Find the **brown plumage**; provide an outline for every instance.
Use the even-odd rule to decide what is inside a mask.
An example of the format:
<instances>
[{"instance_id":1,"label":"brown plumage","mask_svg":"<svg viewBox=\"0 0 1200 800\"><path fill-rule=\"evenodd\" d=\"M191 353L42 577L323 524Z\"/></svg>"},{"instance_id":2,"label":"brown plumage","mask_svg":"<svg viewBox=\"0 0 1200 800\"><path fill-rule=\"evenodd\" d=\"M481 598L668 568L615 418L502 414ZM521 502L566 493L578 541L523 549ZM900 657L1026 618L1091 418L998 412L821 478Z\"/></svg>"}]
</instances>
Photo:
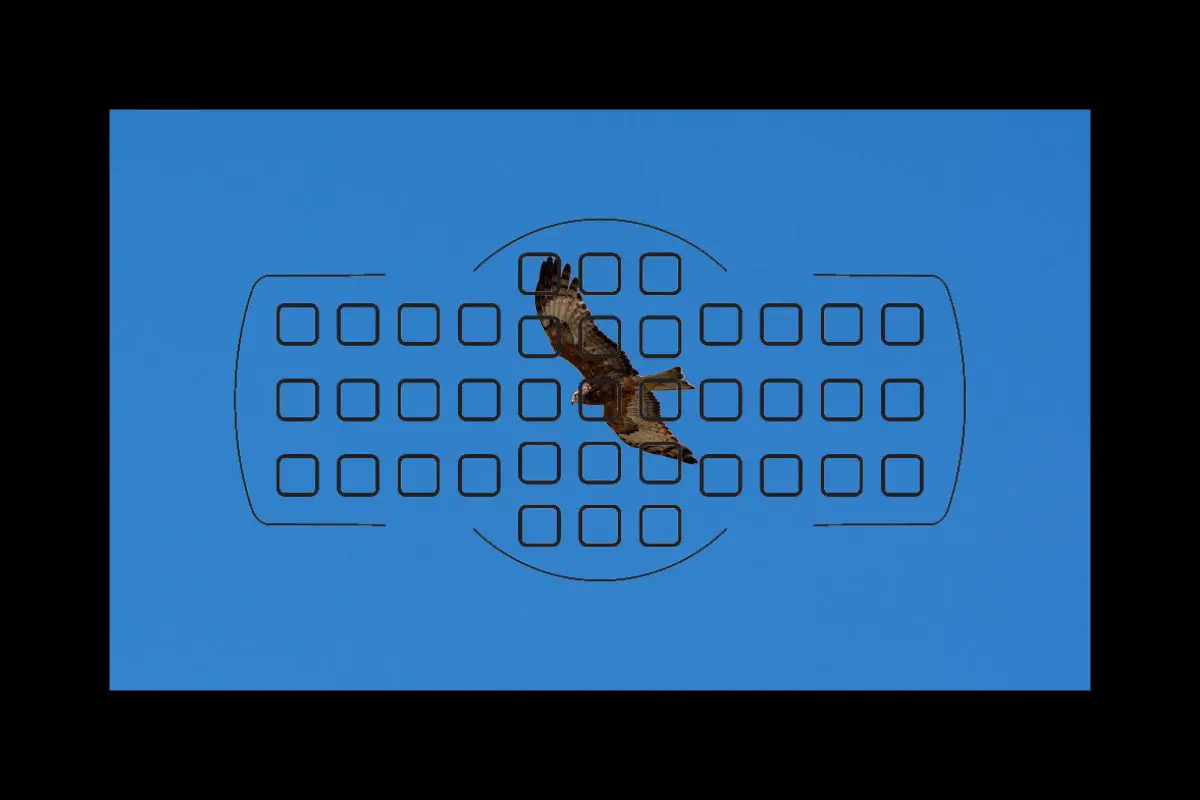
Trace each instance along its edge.
<instances>
[{"instance_id":1,"label":"brown plumage","mask_svg":"<svg viewBox=\"0 0 1200 800\"><path fill-rule=\"evenodd\" d=\"M542 263L534 300L543 328L556 352L579 370L584 378L572 401L604 406L604 420L625 443L649 453L679 459L691 465L698 462L690 449L683 445L662 421L660 405L652 390L656 387L694 389L684 378L679 366L651 375L639 376L625 352L599 329L581 295L578 276L572 279L570 265L560 268L560 261L552 255Z\"/></svg>"}]
</instances>

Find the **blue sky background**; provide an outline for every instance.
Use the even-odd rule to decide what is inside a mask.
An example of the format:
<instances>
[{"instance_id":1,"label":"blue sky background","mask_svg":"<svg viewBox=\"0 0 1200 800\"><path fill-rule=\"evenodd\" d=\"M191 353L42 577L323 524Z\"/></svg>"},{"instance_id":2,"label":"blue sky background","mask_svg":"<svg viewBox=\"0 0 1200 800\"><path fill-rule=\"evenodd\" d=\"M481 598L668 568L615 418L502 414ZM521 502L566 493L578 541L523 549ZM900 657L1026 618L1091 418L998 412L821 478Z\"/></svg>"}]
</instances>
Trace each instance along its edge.
<instances>
[{"instance_id":1,"label":"blue sky background","mask_svg":"<svg viewBox=\"0 0 1200 800\"><path fill-rule=\"evenodd\" d=\"M1084 688L1089 687L1089 120L1086 112L619 113L116 112L111 123L111 686L119 688ZM562 219L611 216L642 220L685 236L723 262L726 274L688 249L681 296L658 299L638 295L636 255L670 240L632 226L565 226L527 241L566 256L607 245L624 256L622 294L588 299L595 312L621 315L625 348L643 373L680 362L690 378L741 377L746 417L737 423L702 423L692 392L674 429L697 453L741 453L744 488L740 498L701 498L692 466L677 487L638 486L636 454L624 450L622 484L584 488L574 479L577 443L613 439L606 426L581 422L566 402L575 373L564 361L524 361L516 355L517 317L532 312L532 299L516 294L516 250L505 250L475 274L470 268L516 235ZM623 583L582 583L544 576L511 562L471 533L472 526L511 546L517 505L533 502L562 506L564 546L530 556L569 572L656 561L664 551L571 549L579 504L621 504L624 542L636 541L639 504L678 503L685 518L685 553L723 528L729 532L697 557L659 575ZM937 272L953 290L967 356L969 416L965 452L953 510L939 527L819 528L814 520L939 516L956 458L960 380L948 306L936 284L849 286L813 272ZM378 517L385 528L264 528L249 515L231 427L234 355L248 291L267 272L384 272L377 281L261 283L247 319L238 396L248 485L267 518ZM928 419L911 425L878 420L878 381L904 374L926 380ZM272 497L275 453L320 452L321 494L305 501ZM879 496L879 457L892 451L924 454L927 495L902 501ZM886 348L879 340L878 309L883 302L921 302L926 308L926 342L915 348ZM321 418L312 424L273 421L275 380L300 375L321 381ZM455 459L465 451L501 454L503 492L494 500L457 497ZM274 342L274 308L281 302L316 302L321 308L321 341L313 348L282 348ZM463 423L454 418L458 378L486 376L502 382L502 423ZM564 481L548 488L518 485L516 443L552 439L562 443ZM555 423L516 423L516 381L551 376L563 384L563 417ZM395 380L418 375L440 379L442 420L402 424L395 417ZM382 483L378 498L337 498L334 462L340 452L379 452ZM439 452L442 494L434 499L398 498L394 457L403 452ZM759 455L795 451L806 463L802 497L765 499L757 493ZM495 302L502 307L502 345L463 349L455 341L458 302ZM804 417L794 424L758 421L758 382L772 376L804 381ZM442 342L435 348L400 348L395 337L399 302L439 302ZM804 306L804 342L792 349L758 345L758 307L766 301ZM863 498L821 498L819 456L836 451L865 455ZM827 377L860 377L866 385L861 423L821 423L819 384ZM337 423L335 385L341 377L376 377L382 386L379 421ZM638 357L637 317L676 312L682 320L683 354L676 360ZM865 307L863 346L833 349L819 344L821 304L856 301ZM701 302L743 304L743 346L702 347L695 322ZM337 304L363 301L381 306L379 346L341 348L334 333Z\"/></svg>"}]
</instances>

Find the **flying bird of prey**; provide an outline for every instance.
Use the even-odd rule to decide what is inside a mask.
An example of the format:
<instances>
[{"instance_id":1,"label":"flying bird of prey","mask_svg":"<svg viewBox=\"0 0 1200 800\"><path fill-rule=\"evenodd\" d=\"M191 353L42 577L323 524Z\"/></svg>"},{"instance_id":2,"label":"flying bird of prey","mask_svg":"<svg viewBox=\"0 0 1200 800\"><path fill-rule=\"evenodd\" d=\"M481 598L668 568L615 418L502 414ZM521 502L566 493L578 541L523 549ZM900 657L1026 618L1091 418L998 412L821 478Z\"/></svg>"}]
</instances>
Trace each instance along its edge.
<instances>
[{"instance_id":1,"label":"flying bird of prey","mask_svg":"<svg viewBox=\"0 0 1200 800\"><path fill-rule=\"evenodd\" d=\"M581 295L579 277L572 279L570 265L561 268L557 256L551 256L542 263L534 300L538 316L555 352L576 367L584 378L570 402L604 406L604 420L625 443L649 453L679 459L684 463L695 464L697 460L692 451L681 443L662 421L660 405L652 390L678 387L685 390L695 389L684 378L679 366L655 374L640 376L623 350L599 329Z\"/></svg>"}]
</instances>

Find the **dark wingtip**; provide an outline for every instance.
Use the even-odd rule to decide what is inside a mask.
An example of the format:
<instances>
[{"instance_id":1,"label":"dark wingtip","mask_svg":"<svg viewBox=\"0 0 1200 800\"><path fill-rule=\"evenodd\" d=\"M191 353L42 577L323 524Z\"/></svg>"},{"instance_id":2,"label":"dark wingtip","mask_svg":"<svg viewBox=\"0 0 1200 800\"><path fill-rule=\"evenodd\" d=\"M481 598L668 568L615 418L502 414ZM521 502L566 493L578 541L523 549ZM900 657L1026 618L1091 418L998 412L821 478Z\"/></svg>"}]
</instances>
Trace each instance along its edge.
<instances>
[{"instance_id":1,"label":"dark wingtip","mask_svg":"<svg viewBox=\"0 0 1200 800\"><path fill-rule=\"evenodd\" d=\"M694 464L698 463L694 455L689 451L683 455L682 462L690 464Z\"/></svg>"}]
</instances>

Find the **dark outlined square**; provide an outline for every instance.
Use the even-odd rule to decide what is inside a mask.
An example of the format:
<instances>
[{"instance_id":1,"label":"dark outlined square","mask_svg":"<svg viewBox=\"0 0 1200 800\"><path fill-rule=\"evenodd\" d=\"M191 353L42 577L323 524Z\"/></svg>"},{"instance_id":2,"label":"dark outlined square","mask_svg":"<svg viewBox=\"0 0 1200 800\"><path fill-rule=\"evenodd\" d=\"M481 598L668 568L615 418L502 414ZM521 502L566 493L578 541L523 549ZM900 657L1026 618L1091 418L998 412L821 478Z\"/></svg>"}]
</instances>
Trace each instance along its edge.
<instances>
[{"instance_id":1,"label":"dark outlined square","mask_svg":"<svg viewBox=\"0 0 1200 800\"><path fill-rule=\"evenodd\" d=\"M561 511L557 505L521 505L518 511L518 543L526 547L555 547L561 542ZM554 511L555 528L553 541L526 541L525 524L525 517L526 511L537 511L550 510Z\"/></svg>"},{"instance_id":2,"label":"dark outlined square","mask_svg":"<svg viewBox=\"0 0 1200 800\"><path fill-rule=\"evenodd\" d=\"M701 456L699 464L700 470L700 493L706 497L736 497L742 493L742 458L735 454L706 454ZM711 462L715 463L721 461L734 462L736 466L736 491L708 491L706 487L706 463ZM716 484L720 479L712 481Z\"/></svg>"},{"instance_id":3,"label":"dark outlined square","mask_svg":"<svg viewBox=\"0 0 1200 800\"><path fill-rule=\"evenodd\" d=\"M578 538L581 545L587 547L612 547L620 545L622 536L622 529L621 508L616 505L584 505L579 508L578 517ZM615 539L611 541L601 540L595 540L589 541L585 536L585 511L615 511Z\"/></svg>"},{"instance_id":4,"label":"dark outlined square","mask_svg":"<svg viewBox=\"0 0 1200 800\"><path fill-rule=\"evenodd\" d=\"M560 354L561 332L562 322L560 318L553 316L531 315L521 316L518 322L518 350L520 355L525 358L555 358ZM535 338L531 333L531 339L547 349L542 352L526 352L524 348L524 333L527 321L537 321L537 334ZM551 321L554 331L553 340L542 324L543 319Z\"/></svg>"},{"instance_id":5,"label":"dark outlined square","mask_svg":"<svg viewBox=\"0 0 1200 800\"><path fill-rule=\"evenodd\" d=\"M821 387L821 412L823 420L834 422L849 422L861 420L863 416L863 385L861 381L853 378L831 378L823 381Z\"/></svg>"},{"instance_id":6,"label":"dark outlined square","mask_svg":"<svg viewBox=\"0 0 1200 800\"><path fill-rule=\"evenodd\" d=\"M344 346L373 346L378 343L380 336L380 314L378 306L372 303L343 303L337 307L336 319L337 339Z\"/></svg>"},{"instance_id":7,"label":"dark outlined square","mask_svg":"<svg viewBox=\"0 0 1200 800\"><path fill-rule=\"evenodd\" d=\"M337 492L344 497L372 497L377 495L379 491L380 465L379 459L374 454L345 454L338 457L337 464ZM370 466L370 483L371 489L367 491L348 491L343 488L343 484L352 484L366 477L362 472L362 468Z\"/></svg>"},{"instance_id":8,"label":"dark outlined square","mask_svg":"<svg viewBox=\"0 0 1200 800\"><path fill-rule=\"evenodd\" d=\"M682 351L682 323L680 317L673 315L647 315L640 318L639 329L639 350L642 357L647 358L676 358L680 356ZM675 348L673 352L646 352L646 345L647 338L646 329L647 320L653 323L662 322L675 322ZM655 324L651 327L660 327Z\"/></svg>"},{"instance_id":9,"label":"dark outlined square","mask_svg":"<svg viewBox=\"0 0 1200 800\"><path fill-rule=\"evenodd\" d=\"M648 252L641 254L639 261L639 288L642 293L648 295L679 295L682 288L682 258L678 253L668 252ZM647 259L650 259L650 269L655 272L666 268L666 261L673 259L675 268L675 290L665 291L648 289L646 277Z\"/></svg>"},{"instance_id":10,"label":"dark outlined square","mask_svg":"<svg viewBox=\"0 0 1200 800\"><path fill-rule=\"evenodd\" d=\"M349 378L338 381L336 401L338 419L348 422L369 422L378 419L380 403L380 388L377 380L366 378Z\"/></svg>"},{"instance_id":11,"label":"dark outlined square","mask_svg":"<svg viewBox=\"0 0 1200 800\"><path fill-rule=\"evenodd\" d=\"M890 346L916 346L922 344L924 337L924 316L923 307L917 303L889 303L883 305L881 309L881 339L884 344ZM892 339L888 339L889 317L894 334L899 334ZM889 309L894 310L889 315ZM911 313L914 308L915 314Z\"/></svg>"},{"instance_id":12,"label":"dark outlined square","mask_svg":"<svg viewBox=\"0 0 1200 800\"><path fill-rule=\"evenodd\" d=\"M682 512L680 507L676 505L643 505L639 511L639 540L643 546L652 547L675 547L680 545L682 541ZM674 511L676 519L676 531L674 540L648 541L647 536L646 513L648 511Z\"/></svg>"},{"instance_id":13,"label":"dark outlined square","mask_svg":"<svg viewBox=\"0 0 1200 800\"><path fill-rule=\"evenodd\" d=\"M316 380L303 378L291 378L278 380L276 391L276 415L279 420L287 422L309 422L318 419L320 409L319 394L319 385ZM285 413L285 406L288 411L293 413Z\"/></svg>"},{"instance_id":14,"label":"dark outlined square","mask_svg":"<svg viewBox=\"0 0 1200 800\"><path fill-rule=\"evenodd\" d=\"M863 459L857 454L826 454L821 461L821 492L828 497L856 497L861 495L863 491ZM856 465L857 472L855 489L848 489L855 482L846 480L847 474L832 475L832 471L836 470L843 473L852 464ZM846 487L833 486L834 491L829 489L834 483Z\"/></svg>"},{"instance_id":15,"label":"dark outlined square","mask_svg":"<svg viewBox=\"0 0 1200 800\"><path fill-rule=\"evenodd\" d=\"M501 311L498 305L491 303L462 303L458 309L458 330L457 334L459 343L464 346L495 346L501 341ZM494 336L491 340L474 338L468 339L464 336L464 331L468 326L475 327L470 321L464 319L464 311L469 309L490 309L494 314ZM473 317L480 316L478 311L468 314Z\"/></svg>"},{"instance_id":16,"label":"dark outlined square","mask_svg":"<svg viewBox=\"0 0 1200 800\"><path fill-rule=\"evenodd\" d=\"M499 419L501 412L501 386L497 380L490 378L467 378L459 381L458 388L458 415L461 420L471 422L489 422ZM464 386L473 386L494 385L494 415L473 415L469 416L464 413Z\"/></svg>"},{"instance_id":17,"label":"dark outlined square","mask_svg":"<svg viewBox=\"0 0 1200 800\"><path fill-rule=\"evenodd\" d=\"M550 378L527 378L520 381L518 387L518 415L521 420L535 422L550 422L558 420L561 414L562 387L556 379ZM552 416L542 415L526 414L524 409L525 403L525 387L528 384L548 386L553 386L553 399L554 411ZM538 406L544 405L536 400L531 400L531 405Z\"/></svg>"},{"instance_id":18,"label":"dark outlined square","mask_svg":"<svg viewBox=\"0 0 1200 800\"><path fill-rule=\"evenodd\" d=\"M462 454L458 460L458 492L465 497L493 497L499 494L501 486L501 460L496 454ZM486 491L464 491L464 462L486 461L488 460L494 461L494 488Z\"/></svg>"},{"instance_id":19,"label":"dark outlined square","mask_svg":"<svg viewBox=\"0 0 1200 800\"><path fill-rule=\"evenodd\" d=\"M622 454L620 445L615 442L606 441L602 442L581 442L578 451L578 473L580 482L589 485L609 485L618 483L622 476ZM586 476L584 451L589 448L596 450L605 449L611 449L614 455L615 475L612 479L590 479Z\"/></svg>"},{"instance_id":20,"label":"dark outlined square","mask_svg":"<svg viewBox=\"0 0 1200 800\"><path fill-rule=\"evenodd\" d=\"M917 497L923 493L924 485L924 462L922 456L915 454L889 454L882 457L881 462L881 485L882 493L888 497ZM916 470L915 491L888 491L889 461L894 465L908 464L912 467L896 466L891 467L894 486L898 476L900 483L912 485L913 481L907 481L903 479L913 477L902 472ZM900 476L895 475L897 471L901 472Z\"/></svg>"},{"instance_id":21,"label":"dark outlined square","mask_svg":"<svg viewBox=\"0 0 1200 800\"><path fill-rule=\"evenodd\" d=\"M406 346L432 346L440 343L440 307L434 303L404 303L398 306L397 317L397 338L400 344ZM404 322L406 309L418 310L423 309L432 309L433 313L432 321L433 333L432 339L420 339L414 336L409 341L404 338ZM421 325L417 313L410 311L410 334L413 329L421 330Z\"/></svg>"},{"instance_id":22,"label":"dark outlined square","mask_svg":"<svg viewBox=\"0 0 1200 800\"><path fill-rule=\"evenodd\" d=\"M407 454L397 457L397 487L399 495L407 497L433 497L438 495L440 491L440 458L435 454ZM406 491L404 487L404 463L407 459L410 463L410 470L420 468L416 466L422 462L433 462L433 471L434 487L432 491L426 491L414 490Z\"/></svg>"},{"instance_id":23,"label":"dark outlined square","mask_svg":"<svg viewBox=\"0 0 1200 800\"><path fill-rule=\"evenodd\" d=\"M536 289L542 263L549 257L555 257L561 266L562 261L557 253L545 252L528 252L518 255L518 289L522 295L551 296L557 292L557 284L549 290L540 291ZM530 283L532 288L526 291L525 282L526 259L530 259L534 271Z\"/></svg>"},{"instance_id":24,"label":"dark outlined square","mask_svg":"<svg viewBox=\"0 0 1200 800\"><path fill-rule=\"evenodd\" d=\"M661 381L653 381L653 386L647 388L645 383L639 385L637 394L638 410L639 416L649 421L662 422L678 421L681 417L682 411L682 380L670 379ZM645 401L645 394L648 390L653 398L659 402L659 414L649 413L648 405ZM674 404L675 413L671 414L669 407Z\"/></svg>"},{"instance_id":25,"label":"dark outlined square","mask_svg":"<svg viewBox=\"0 0 1200 800\"><path fill-rule=\"evenodd\" d=\"M736 346L742 342L743 311L740 305L736 303L707 303L700 306L700 341L707 346ZM714 314L714 319L710 322L706 320L707 316L706 312L711 309L732 309L736 311L735 320L735 326L736 334L732 337L724 335L727 325L720 320L720 314ZM714 334L713 340L708 340L706 333L706 327L712 327Z\"/></svg>"},{"instance_id":26,"label":"dark outlined square","mask_svg":"<svg viewBox=\"0 0 1200 800\"><path fill-rule=\"evenodd\" d=\"M798 454L766 454L760 458L760 493L767 497L795 497L800 496L803 490L803 460ZM795 491L767 491L767 461L781 462L794 462L796 473Z\"/></svg>"},{"instance_id":27,"label":"dark outlined square","mask_svg":"<svg viewBox=\"0 0 1200 800\"><path fill-rule=\"evenodd\" d=\"M406 378L400 380L397 385L397 414L399 419L408 422L423 422L436 421L440 416L440 384L436 378ZM405 414L405 384L409 385L409 403L410 411L416 410L412 407L421 405L420 387L433 386L432 405L432 412Z\"/></svg>"},{"instance_id":28,"label":"dark outlined square","mask_svg":"<svg viewBox=\"0 0 1200 800\"><path fill-rule=\"evenodd\" d=\"M598 329L617 344L618 349L623 349L621 319L615 315L601 315L593 314L590 319L595 322ZM585 326L588 318L582 317L577 325L576 341L581 342L585 341ZM580 357L584 360L599 360L606 357L604 353L597 354L590 351L580 349ZM616 323L615 338L602 322L612 321Z\"/></svg>"},{"instance_id":29,"label":"dark outlined square","mask_svg":"<svg viewBox=\"0 0 1200 800\"><path fill-rule=\"evenodd\" d=\"M769 378L762 381L760 385L760 416L764 421L773 422L792 422L800 420L803 414L803 384L799 379L791 378ZM767 414L768 394L782 396L783 388L773 392L767 388L770 386L794 387L794 401L795 413L777 414ZM790 407L793 405L790 401L786 406Z\"/></svg>"},{"instance_id":30,"label":"dark outlined square","mask_svg":"<svg viewBox=\"0 0 1200 800\"><path fill-rule=\"evenodd\" d=\"M578 273L580 281L580 290L583 295L616 295L621 291L622 281L622 264L620 254L612 252L588 252L580 255L578 262ZM585 264L588 258L593 259L593 283L597 283L597 270L603 270L602 275L614 270L616 275L615 288L611 290L593 289L588 289L585 277Z\"/></svg>"},{"instance_id":31,"label":"dark outlined square","mask_svg":"<svg viewBox=\"0 0 1200 800\"><path fill-rule=\"evenodd\" d=\"M284 303L277 306L276 321L276 337L279 344L285 346L313 346L319 341L319 308L313 303ZM285 313L285 309L302 309L311 310L311 315L289 311ZM296 338L285 338L285 326L288 330L288 334L296 333ZM311 332L311 339L300 334Z\"/></svg>"},{"instance_id":32,"label":"dark outlined square","mask_svg":"<svg viewBox=\"0 0 1200 800\"><path fill-rule=\"evenodd\" d=\"M913 378L892 378L884 380L881 384L881 414L884 420L895 422L912 422L921 420L924 415L924 386L921 380ZM901 413L889 415L889 403L893 410Z\"/></svg>"},{"instance_id":33,"label":"dark outlined square","mask_svg":"<svg viewBox=\"0 0 1200 800\"><path fill-rule=\"evenodd\" d=\"M797 346L803 341L803 309L798 303L766 303L760 307L760 342L767 346ZM768 309L774 309L795 310L795 338L771 339L767 337L768 325Z\"/></svg>"},{"instance_id":34,"label":"dark outlined square","mask_svg":"<svg viewBox=\"0 0 1200 800\"><path fill-rule=\"evenodd\" d=\"M558 483L561 479L561 447L555 442L540 441L542 442L522 442L518 448L518 479L523 483L534 485L544 485ZM554 475L553 479L526 477L525 452L526 447L535 448L553 448L555 462Z\"/></svg>"},{"instance_id":35,"label":"dark outlined square","mask_svg":"<svg viewBox=\"0 0 1200 800\"><path fill-rule=\"evenodd\" d=\"M593 389L599 392L611 391L609 387L615 387L615 396L617 400L616 409L616 415L613 419L620 417L624 410L624 396L621 390L621 380L616 378L606 378L590 382ZM592 422L607 422L610 418L607 411L607 406L595 405L588 405L581 402L576 402L577 412L581 420ZM584 412L584 407L592 407L600 409L599 416L590 416ZM577 388L582 394L582 387L586 380L581 380Z\"/></svg>"},{"instance_id":36,"label":"dark outlined square","mask_svg":"<svg viewBox=\"0 0 1200 800\"><path fill-rule=\"evenodd\" d=\"M643 483L655 485L666 485L679 483L682 476L682 445L677 442L645 442L638 447L639 461L639 478ZM651 465L657 465L661 468L665 468L668 463L673 462L675 474L674 479L647 478L645 465L648 454L652 460ZM675 454L670 456L653 453L647 454L645 447L659 445L669 447Z\"/></svg>"},{"instance_id":37,"label":"dark outlined square","mask_svg":"<svg viewBox=\"0 0 1200 800\"><path fill-rule=\"evenodd\" d=\"M283 497L313 497L319 492L319 460L317 456L312 454L282 454L276 460L276 483L277 493ZM311 485L311 492L306 488L296 491L284 491L284 483L291 483L296 479L309 479L302 484L306 487ZM285 469L293 473L286 480L283 474ZM285 461L296 466L292 467L284 467Z\"/></svg>"},{"instance_id":38,"label":"dark outlined square","mask_svg":"<svg viewBox=\"0 0 1200 800\"><path fill-rule=\"evenodd\" d=\"M826 303L821 310L821 339L826 346L857 346L863 341L863 313L861 305L854 303ZM850 334L856 329L856 334Z\"/></svg>"},{"instance_id":39,"label":"dark outlined square","mask_svg":"<svg viewBox=\"0 0 1200 800\"><path fill-rule=\"evenodd\" d=\"M742 415L742 385L739 379L733 378L713 378L702 380L699 387L700 395L700 415L703 420L711 422L731 422L740 419ZM709 400L708 394L710 385L715 386L732 385L736 387L736 416L720 415L709 416L706 412L706 401L716 404L720 402L722 398L715 396ZM720 391L718 388L712 391Z\"/></svg>"}]
</instances>

